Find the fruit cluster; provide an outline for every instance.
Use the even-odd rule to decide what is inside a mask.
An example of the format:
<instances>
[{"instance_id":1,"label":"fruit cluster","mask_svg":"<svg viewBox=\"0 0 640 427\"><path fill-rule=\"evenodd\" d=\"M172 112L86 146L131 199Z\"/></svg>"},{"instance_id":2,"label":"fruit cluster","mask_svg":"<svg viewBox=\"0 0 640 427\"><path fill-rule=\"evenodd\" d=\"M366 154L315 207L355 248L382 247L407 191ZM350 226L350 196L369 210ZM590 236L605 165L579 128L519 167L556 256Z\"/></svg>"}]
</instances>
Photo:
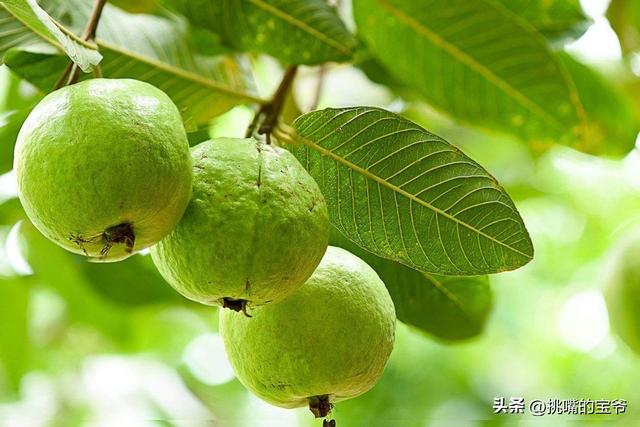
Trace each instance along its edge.
<instances>
[{"instance_id":1,"label":"fruit cluster","mask_svg":"<svg viewBox=\"0 0 640 427\"><path fill-rule=\"evenodd\" d=\"M16 144L14 169L17 175L20 199L30 220L46 237L66 249L99 262L119 261L149 246L156 267L171 286L187 298L208 305L220 306L220 331L237 376L246 387L269 403L288 408L308 406L317 417L325 417L334 403L366 392L378 381L394 345L395 315L392 301L383 283L369 265L345 250L328 246L329 223L326 202L315 181L288 150L251 139L222 138L201 143L190 150L180 113L166 94L145 82L123 79L93 79L54 91L39 103L24 123Z\"/></svg>"}]
</instances>

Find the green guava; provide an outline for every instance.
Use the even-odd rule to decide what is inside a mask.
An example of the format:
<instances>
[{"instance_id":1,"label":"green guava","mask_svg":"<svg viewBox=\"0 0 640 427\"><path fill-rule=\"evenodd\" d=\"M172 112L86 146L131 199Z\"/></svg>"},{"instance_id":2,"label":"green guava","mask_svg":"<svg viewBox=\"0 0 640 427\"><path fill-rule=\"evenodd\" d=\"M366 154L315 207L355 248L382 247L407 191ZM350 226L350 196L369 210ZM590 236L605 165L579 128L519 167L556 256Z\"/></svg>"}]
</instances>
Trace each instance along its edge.
<instances>
[{"instance_id":1,"label":"green guava","mask_svg":"<svg viewBox=\"0 0 640 427\"><path fill-rule=\"evenodd\" d=\"M609 271L605 296L612 328L633 351L640 354L640 234L635 234L625 241L616 249Z\"/></svg>"},{"instance_id":2,"label":"green guava","mask_svg":"<svg viewBox=\"0 0 640 427\"><path fill-rule=\"evenodd\" d=\"M47 237L67 250L90 257L97 261L117 261L154 244L175 227L188 203L191 189L191 161L188 142L178 109L164 92L147 83L126 79L93 79L54 91L45 97L28 116L19 133L15 150L14 167L18 183L19 197L30 220Z\"/></svg>"},{"instance_id":3,"label":"green guava","mask_svg":"<svg viewBox=\"0 0 640 427\"><path fill-rule=\"evenodd\" d=\"M395 312L393 303L385 286L372 268L359 258L343 249L330 246L317 269L305 284L281 302L256 308L249 319L240 314L224 310L220 312L219 329L230 361L240 381L251 391L269 403L286 408L308 406L317 417L325 416L334 403L358 396L372 388L380 377L392 350L395 336Z\"/></svg>"},{"instance_id":4,"label":"green guava","mask_svg":"<svg viewBox=\"0 0 640 427\"><path fill-rule=\"evenodd\" d=\"M201 303L245 311L247 304L255 306L280 300L302 285L313 272L325 252L328 242L328 215L324 198L317 184L291 153L286 150L251 139L222 138L202 143L192 149L194 176L192 199L183 217L174 230L152 249L152 257L158 269L168 282L185 297Z\"/></svg>"}]
</instances>

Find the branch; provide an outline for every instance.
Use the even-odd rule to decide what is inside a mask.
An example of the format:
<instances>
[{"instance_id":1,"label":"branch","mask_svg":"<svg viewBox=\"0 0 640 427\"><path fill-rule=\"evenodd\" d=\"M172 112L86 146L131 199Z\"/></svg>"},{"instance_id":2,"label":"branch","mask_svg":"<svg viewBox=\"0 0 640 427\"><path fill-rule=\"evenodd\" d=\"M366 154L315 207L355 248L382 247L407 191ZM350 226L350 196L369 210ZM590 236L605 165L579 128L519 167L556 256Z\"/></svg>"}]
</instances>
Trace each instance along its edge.
<instances>
[{"instance_id":1,"label":"branch","mask_svg":"<svg viewBox=\"0 0 640 427\"><path fill-rule=\"evenodd\" d=\"M101 15L107 0L95 0L89 20L82 33L81 38L86 41L93 41L95 38L98 25ZM80 69L72 60L67 66L63 74L56 84L54 89L58 89L63 86L76 83L79 77ZM101 72L98 65L96 68L96 74L101 76Z\"/></svg>"},{"instance_id":2,"label":"branch","mask_svg":"<svg viewBox=\"0 0 640 427\"><path fill-rule=\"evenodd\" d=\"M246 133L246 137L251 137L256 132L261 135L266 135L267 143L270 143L270 136L277 124L288 94L296 75L298 67L297 65L293 65L287 68L279 85L270 101L262 105L256 114Z\"/></svg>"}]
</instances>

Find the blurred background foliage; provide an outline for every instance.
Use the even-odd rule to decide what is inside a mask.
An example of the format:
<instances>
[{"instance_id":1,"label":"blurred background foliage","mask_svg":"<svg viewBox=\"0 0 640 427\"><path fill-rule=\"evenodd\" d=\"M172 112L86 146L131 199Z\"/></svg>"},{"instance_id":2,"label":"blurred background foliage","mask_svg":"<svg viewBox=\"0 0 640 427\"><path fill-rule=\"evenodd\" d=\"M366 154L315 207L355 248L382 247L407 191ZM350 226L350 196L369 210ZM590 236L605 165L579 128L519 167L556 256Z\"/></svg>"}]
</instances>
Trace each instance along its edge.
<instances>
[{"instance_id":1,"label":"blurred background foliage","mask_svg":"<svg viewBox=\"0 0 640 427\"><path fill-rule=\"evenodd\" d=\"M478 118L451 117L427 102L426 86L415 90L371 55L364 43L343 40L355 63L302 67L287 107L287 120L314 107L372 105L398 112L457 145L494 175L514 199L536 246L536 259L518 271L477 278L447 278L425 275L385 261L356 248L333 230L332 242L357 252L376 268L396 300L399 319L397 343L384 376L375 389L354 400L340 403L334 411L339 426L384 426L523 425L533 421L530 415L493 415L492 402L497 397L535 399L627 399L630 405L624 415L581 417L565 415L538 417L535 422L556 426L583 424L640 424L639 359L611 331L602 292L616 242L640 226L640 152L637 147L640 113L640 0L572 0L530 1L490 0L514 15L530 31L544 38L571 77L586 116L586 132L594 139L597 156L577 151L575 144L555 145L541 139L523 142L519 132L497 131L478 124ZM267 405L247 393L233 375L217 332L217 310L186 301L168 287L144 253L119 264L94 265L49 243L29 223L17 199L11 165L14 140L24 118L64 68L66 60L51 50L38 45L11 50L0 68L0 426L304 426L319 425L306 410L283 410ZM104 55L128 67L104 66L112 76L126 75L124 68L151 75L150 79L169 91L189 82L203 83L192 75L205 69L245 97L268 97L279 80L283 67L273 58L258 54L214 60L210 58L261 39L258 29L230 46L224 44L237 21L218 34L189 26L217 13L197 15L205 1L162 0L177 16L168 28L154 22L167 13L156 1L115 0L112 13L155 32L129 46L138 56L118 46L133 40L113 27L104 29ZM193 144L214 136L242 136L254 112L249 106L236 106L232 97L209 95L197 103L206 83L191 92L175 91L181 102L195 106L185 113ZM176 60L163 46L203 47L202 54ZM353 28L350 2L342 1L341 14L348 27ZM55 17L75 29L81 28L69 12ZM86 17L88 2L80 2L75 15ZM161 62L158 72L150 71L149 56ZM444 287L454 298L444 298L435 286ZM172 74L173 66L190 71ZM293 50L284 55L288 59L301 52Z\"/></svg>"}]
</instances>

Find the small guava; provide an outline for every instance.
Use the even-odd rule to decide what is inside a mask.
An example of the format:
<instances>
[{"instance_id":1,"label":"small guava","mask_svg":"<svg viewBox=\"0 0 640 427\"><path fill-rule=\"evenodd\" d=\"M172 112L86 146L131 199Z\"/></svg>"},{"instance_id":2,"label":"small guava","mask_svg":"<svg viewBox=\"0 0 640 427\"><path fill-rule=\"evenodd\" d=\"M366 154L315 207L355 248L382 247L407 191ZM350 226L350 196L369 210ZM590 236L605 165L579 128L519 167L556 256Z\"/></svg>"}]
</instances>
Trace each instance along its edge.
<instances>
[{"instance_id":1,"label":"small guava","mask_svg":"<svg viewBox=\"0 0 640 427\"><path fill-rule=\"evenodd\" d=\"M166 94L150 84L130 79L92 79L51 92L31 112L19 132L15 149L14 167L18 183L19 197L30 220L45 236L69 251L88 256L97 261L117 261L156 243L176 225L188 203L191 189L191 161L188 142L179 111Z\"/></svg>"},{"instance_id":2,"label":"small guava","mask_svg":"<svg viewBox=\"0 0 640 427\"><path fill-rule=\"evenodd\" d=\"M328 242L328 214L324 198L317 184L292 154L284 149L251 139L221 138L201 143L192 149L194 176L192 199L183 217L174 230L152 249L152 257L158 269L168 282L185 297L204 304L217 305L246 312L247 304L255 306L281 300L303 284L313 272L325 252Z\"/></svg>"},{"instance_id":3,"label":"small guava","mask_svg":"<svg viewBox=\"0 0 640 427\"><path fill-rule=\"evenodd\" d=\"M373 269L359 258L343 249L330 246L317 269L306 283L290 296L278 303L256 308L252 313L253 319L226 310L220 312L219 330L229 359L239 379L248 389L267 402L285 408L309 406L316 417L325 417L334 403L361 395L373 387L381 376L394 344L396 316L393 303L385 286Z\"/></svg>"},{"instance_id":4,"label":"small guava","mask_svg":"<svg viewBox=\"0 0 640 427\"><path fill-rule=\"evenodd\" d=\"M636 233L626 240L616 248L614 256L610 265L605 296L612 328L633 351L640 354L640 234Z\"/></svg>"}]
</instances>

